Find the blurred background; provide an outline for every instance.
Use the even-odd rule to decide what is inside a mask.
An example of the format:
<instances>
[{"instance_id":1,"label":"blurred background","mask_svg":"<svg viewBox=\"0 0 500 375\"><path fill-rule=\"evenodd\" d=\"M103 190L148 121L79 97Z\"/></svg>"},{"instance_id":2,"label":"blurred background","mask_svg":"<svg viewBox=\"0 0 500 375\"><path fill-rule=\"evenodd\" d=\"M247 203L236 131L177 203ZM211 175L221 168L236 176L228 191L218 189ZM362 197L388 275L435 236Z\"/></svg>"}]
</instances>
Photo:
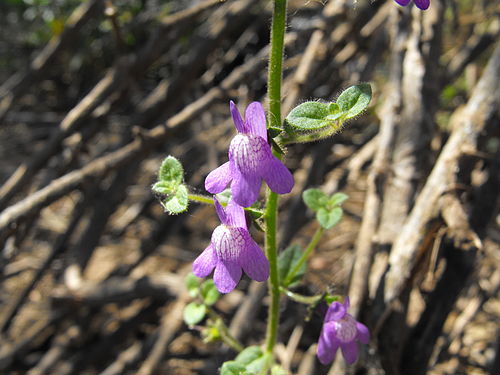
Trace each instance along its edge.
<instances>
[{"instance_id":1,"label":"blurred background","mask_svg":"<svg viewBox=\"0 0 500 375\"><path fill-rule=\"evenodd\" d=\"M254 99L265 103L267 50L272 3L264 0L128 0L0 0L0 373L5 374L216 374L222 363L236 355L219 343L206 343L199 329L190 330L182 321L183 307L190 302L183 281L197 255L208 245L213 228L219 223L212 207L192 203L187 213L168 217L151 189L163 157L173 155L183 163L190 191L205 195L203 180L210 171L227 160L227 147L235 131L229 113L229 99L236 102L241 111ZM349 195L342 222L323 236L298 292L309 295L329 292L351 296L352 314L369 326L373 337L355 366L345 369L341 358L329 369L314 358L323 316L289 300L283 302L277 357L290 374L500 374L500 213L498 199L500 188L500 92L499 1L433 0L425 13L413 6L401 7L391 0L290 0L284 65L283 114L305 100L333 101L344 88L359 82L370 82L374 93L369 110L334 137L322 142L289 146L286 161L296 180L294 190L281 200L280 249L293 243L305 247L318 225L300 197L304 188L317 187L328 193L342 191ZM247 346L263 342L267 304L265 284L242 279L237 290L225 296L215 305L236 337ZM252 227L253 238L263 244L263 233Z\"/></svg>"}]
</instances>

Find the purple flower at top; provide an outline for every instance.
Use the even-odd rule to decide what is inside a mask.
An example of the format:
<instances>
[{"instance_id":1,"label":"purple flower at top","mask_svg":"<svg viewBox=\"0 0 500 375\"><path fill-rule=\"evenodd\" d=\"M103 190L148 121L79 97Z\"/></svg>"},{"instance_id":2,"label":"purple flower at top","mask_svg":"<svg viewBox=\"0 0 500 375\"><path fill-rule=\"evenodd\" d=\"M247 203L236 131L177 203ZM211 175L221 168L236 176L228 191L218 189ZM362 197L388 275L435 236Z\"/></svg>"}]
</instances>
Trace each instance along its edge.
<instances>
[{"instance_id":1,"label":"purple flower at top","mask_svg":"<svg viewBox=\"0 0 500 375\"><path fill-rule=\"evenodd\" d=\"M329 307L324 320L323 327L321 332L317 349L317 355L321 363L325 365L333 361L335 354L340 346L343 356L348 364L354 363L358 356L358 340L364 344L368 344L370 335L367 327L361 323L357 322L347 311L349 307L349 297L346 297L344 304L337 302L333 302Z\"/></svg>"},{"instance_id":2,"label":"purple flower at top","mask_svg":"<svg viewBox=\"0 0 500 375\"><path fill-rule=\"evenodd\" d=\"M416 6L422 10L426 10L430 5L430 0L413 0ZM411 0L395 0L399 5L404 6L408 5L409 4Z\"/></svg>"},{"instance_id":3,"label":"purple flower at top","mask_svg":"<svg viewBox=\"0 0 500 375\"><path fill-rule=\"evenodd\" d=\"M214 282L218 290L222 293L227 293L233 290L241 278L242 270L251 278L257 281L266 281L269 275L269 264L268 260L259 246L251 237L247 228L244 209L231 200L225 210L214 197L216 211L222 224L217 227L213 232L210 245L197 257L193 264L193 273L199 277L206 277L214 270Z\"/></svg>"},{"instance_id":4,"label":"purple flower at top","mask_svg":"<svg viewBox=\"0 0 500 375\"><path fill-rule=\"evenodd\" d=\"M213 194L221 193L231 182L231 189L232 197L237 204L243 207L247 207L253 204L257 199L260 191L261 181L265 180L271 190L279 194L285 194L290 192L294 184L293 176L283 163L272 154L271 148L267 141L267 133L265 112L260 102L253 102L247 107L244 122L236 106L231 100L230 109L234 123L238 133L232 140L229 149L229 161L214 170L206 177L205 184L206 190Z\"/></svg>"}]
</instances>

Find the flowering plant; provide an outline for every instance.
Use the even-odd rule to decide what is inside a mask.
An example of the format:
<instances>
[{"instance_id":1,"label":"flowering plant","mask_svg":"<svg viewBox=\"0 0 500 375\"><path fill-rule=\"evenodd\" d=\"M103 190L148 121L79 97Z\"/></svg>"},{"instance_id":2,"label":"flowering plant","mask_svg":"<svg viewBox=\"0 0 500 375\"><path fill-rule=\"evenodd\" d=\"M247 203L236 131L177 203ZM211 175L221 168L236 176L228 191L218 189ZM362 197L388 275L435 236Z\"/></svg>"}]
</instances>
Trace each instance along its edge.
<instances>
[{"instance_id":1,"label":"flowering plant","mask_svg":"<svg viewBox=\"0 0 500 375\"><path fill-rule=\"evenodd\" d=\"M210 340L220 339L239 353L234 360L223 364L220 374L267 374L270 369L273 374L284 373L273 357L277 338L281 297L285 296L295 301L315 306L323 299L331 303L325 316L317 350L318 359L323 365L332 362L339 347L347 363L352 364L358 359L358 342L368 345L370 337L368 328L349 313L349 298L345 296L344 303L337 301L343 297L326 294L311 297L298 294L291 289L301 281L308 260L324 232L338 224L343 215L342 204L348 197L341 192L329 196L317 188L306 190L303 194L305 205L316 213L318 228L304 251L297 245L289 246L278 256L277 235L279 194L291 193L295 179L282 160L284 152L280 145L316 141L332 136L341 129L345 122L360 115L368 107L372 94L370 85L365 83L352 86L340 94L336 102L324 103L317 101L304 102L293 109L282 122L281 109L281 84L286 12L286 0L275 0L271 36L268 88L269 110L267 116L261 102L249 103L243 119L234 102L230 101L230 111L237 133L231 141L228 150L228 161L209 173L205 181L205 188L210 194L230 193L230 198L224 208L220 196L207 197L191 194L184 182L182 165L170 155L163 163L159 175L159 180L153 187L154 191L167 197L162 204L168 212L175 214L186 210L188 201L213 204L221 223L213 231L210 243L193 263L193 274L188 277L186 284L190 293L198 301L188 304L184 312L185 322L191 326L198 324L208 315L205 339ZM254 346L246 348L233 337L212 306L216 303L220 293L228 293L235 289L244 272L255 281L268 281L270 297L265 348ZM260 220L265 232L265 251L252 239L249 228L252 221L244 212L251 212L253 220ZM257 204L263 180L268 186L265 203ZM429 0L413 0L418 8L423 9L429 8ZM213 279L202 282L197 278L208 277L213 271ZM395 0L400 5L408 5L411 0Z\"/></svg>"}]
</instances>

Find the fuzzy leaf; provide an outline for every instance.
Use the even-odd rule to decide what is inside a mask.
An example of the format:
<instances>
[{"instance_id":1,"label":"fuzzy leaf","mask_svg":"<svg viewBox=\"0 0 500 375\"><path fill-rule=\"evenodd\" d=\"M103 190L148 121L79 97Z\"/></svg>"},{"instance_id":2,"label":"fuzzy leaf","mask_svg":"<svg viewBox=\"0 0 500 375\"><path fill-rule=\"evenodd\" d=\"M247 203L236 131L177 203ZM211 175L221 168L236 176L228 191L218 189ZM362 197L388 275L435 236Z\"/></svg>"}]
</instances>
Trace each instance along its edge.
<instances>
[{"instance_id":1,"label":"fuzzy leaf","mask_svg":"<svg viewBox=\"0 0 500 375\"><path fill-rule=\"evenodd\" d=\"M193 273L190 273L186 276L185 280L185 284L189 294L193 298L197 296L199 292L199 290L200 280Z\"/></svg>"},{"instance_id":2,"label":"fuzzy leaf","mask_svg":"<svg viewBox=\"0 0 500 375\"><path fill-rule=\"evenodd\" d=\"M160 194L164 195L168 195L172 194L175 190L177 186L173 186L171 183L164 181L158 181L152 186L152 190L157 193Z\"/></svg>"},{"instance_id":3,"label":"fuzzy leaf","mask_svg":"<svg viewBox=\"0 0 500 375\"><path fill-rule=\"evenodd\" d=\"M187 210L188 204L188 192L186 186L181 184L177 188L175 193L167 197L162 204L164 208L168 212L173 215L181 213Z\"/></svg>"},{"instance_id":4,"label":"fuzzy leaf","mask_svg":"<svg viewBox=\"0 0 500 375\"><path fill-rule=\"evenodd\" d=\"M192 302L187 305L186 306L183 313L183 317L184 321L188 326L192 326L202 321L206 314L206 309L205 305L196 302Z\"/></svg>"},{"instance_id":5,"label":"fuzzy leaf","mask_svg":"<svg viewBox=\"0 0 500 375\"><path fill-rule=\"evenodd\" d=\"M345 201L350 197L346 194L342 193L336 193L329 199L328 204L328 205L332 207L341 205L341 204Z\"/></svg>"},{"instance_id":6,"label":"fuzzy leaf","mask_svg":"<svg viewBox=\"0 0 500 375\"><path fill-rule=\"evenodd\" d=\"M172 156L167 156L162 163L160 168L158 177L160 181L167 182L173 186L177 186L183 183L184 179L184 173L182 165L176 158Z\"/></svg>"},{"instance_id":7,"label":"fuzzy leaf","mask_svg":"<svg viewBox=\"0 0 500 375\"><path fill-rule=\"evenodd\" d=\"M326 229L329 229L336 225L340 220L342 216L343 210L339 207L335 207L331 210L327 210L326 208L322 208L318 210L316 217L321 226Z\"/></svg>"},{"instance_id":8,"label":"fuzzy leaf","mask_svg":"<svg viewBox=\"0 0 500 375\"><path fill-rule=\"evenodd\" d=\"M328 203L328 199L327 195L320 190L318 189L308 189L304 191L302 196L305 204L311 209L314 211L316 211L323 207Z\"/></svg>"},{"instance_id":9,"label":"fuzzy leaf","mask_svg":"<svg viewBox=\"0 0 500 375\"><path fill-rule=\"evenodd\" d=\"M204 301L208 306L210 306L216 303L220 296L220 294L217 289L212 279L209 280L206 280L201 286L201 294Z\"/></svg>"},{"instance_id":10,"label":"fuzzy leaf","mask_svg":"<svg viewBox=\"0 0 500 375\"><path fill-rule=\"evenodd\" d=\"M292 131L315 131L326 127L330 125L330 121L326 120L326 117L330 114L328 108L328 104L315 101L303 103L294 108L286 117L285 128Z\"/></svg>"},{"instance_id":11,"label":"fuzzy leaf","mask_svg":"<svg viewBox=\"0 0 500 375\"><path fill-rule=\"evenodd\" d=\"M263 355L262 349L260 347L256 346L251 346L246 348L241 352L239 353L235 359L235 361L245 366L249 364L255 360Z\"/></svg>"},{"instance_id":12,"label":"fuzzy leaf","mask_svg":"<svg viewBox=\"0 0 500 375\"><path fill-rule=\"evenodd\" d=\"M243 364L241 364L235 361L226 361L222 366L220 370L220 375L252 375L254 374L248 372Z\"/></svg>"},{"instance_id":13,"label":"fuzzy leaf","mask_svg":"<svg viewBox=\"0 0 500 375\"><path fill-rule=\"evenodd\" d=\"M364 111L368 106L372 95L371 86L366 83L355 85L350 87L341 93L336 102L342 112L342 117L345 119L349 119L354 117L358 115Z\"/></svg>"},{"instance_id":14,"label":"fuzzy leaf","mask_svg":"<svg viewBox=\"0 0 500 375\"><path fill-rule=\"evenodd\" d=\"M267 365L272 361L272 357L271 354L266 353L268 354L263 354L263 355L254 360L246 366L247 371L248 371L253 374L260 374L268 367Z\"/></svg>"}]
</instances>

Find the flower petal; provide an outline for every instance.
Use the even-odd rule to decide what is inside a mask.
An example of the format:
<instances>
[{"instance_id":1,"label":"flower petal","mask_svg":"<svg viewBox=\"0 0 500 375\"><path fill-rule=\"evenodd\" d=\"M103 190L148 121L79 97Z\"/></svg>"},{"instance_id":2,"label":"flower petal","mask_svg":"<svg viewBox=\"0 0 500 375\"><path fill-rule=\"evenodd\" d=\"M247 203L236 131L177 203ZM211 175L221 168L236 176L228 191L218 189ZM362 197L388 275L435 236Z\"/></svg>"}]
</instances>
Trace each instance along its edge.
<instances>
[{"instance_id":1,"label":"flower petal","mask_svg":"<svg viewBox=\"0 0 500 375\"><path fill-rule=\"evenodd\" d=\"M289 193L292 189L294 185L294 181L293 176L283 163L275 157L271 156L262 168L261 173L262 177L266 182L270 189L276 193L280 194L284 194Z\"/></svg>"},{"instance_id":2,"label":"flower petal","mask_svg":"<svg viewBox=\"0 0 500 375\"><path fill-rule=\"evenodd\" d=\"M251 279L262 282L267 280L269 276L269 262L267 258L264 254L262 250L254 240L250 237L249 237L245 248L240 255L240 264L244 271Z\"/></svg>"},{"instance_id":3,"label":"flower petal","mask_svg":"<svg viewBox=\"0 0 500 375\"><path fill-rule=\"evenodd\" d=\"M233 200L235 199L231 199L226 207L225 211L227 219L227 224L233 226L247 229L247 225L245 215L244 209Z\"/></svg>"},{"instance_id":4,"label":"flower petal","mask_svg":"<svg viewBox=\"0 0 500 375\"><path fill-rule=\"evenodd\" d=\"M345 343L341 343L341 347L342 353L347 363L350 364L354 363L357 359L358 355L358 346L356 342L354 341L353 341Z\"/></svg>"},{"instance_id":5,"label":"flower petal","mask_svg":"<svg viewBox=\"0 0 500 375\"><path fill-rule=\"evenodd\" d=\"M252 102L247 106L245 114L245 123L248 133L260 136L267 142L267 133L266 118L264 108L260 102Z\"/></svg>"},{"instance_id":6,"label":"flower petal","mask_svg":"<svg viewBox=\"0 0 500 375\"><path fill-rule=\"evenodd\" d=\"M216 194L222 192L227 186L230 182L232 178L230 164L230 162L226 162L208 174L205 180L205 189L211 193Z\"/></svg>"},{"instance_id":7,"label":"flower petal","mask_svg":"<svg viewBox=\"0 0 500 375\"><path fill-rule=\"evenodd\" d=\"M407 4L411 1L409 0L395 0L397 3L403 6L409 5Z\"/></svg>"},{"instance_id":8,"label":"flower petal","mask_svg":"<svg viewBox=\"0 0 500 375\"><path fill-rule=\"evenodd\" d=\"M226 212L219 202L217 198L214 195L214 203L216 212L222 224L229 224L229 220L228 216Z\"/></svg>"},{"instance_id":9,"label":"flower petal","mask_svg":"<svg viewBox=\"0 0 500 375\"><path fill-rule=\"evenodd\" d=\"M242 274L242 270L239 264L235 262L225 262L219 261L215 268L214 277L213 276L214 282L219 292L224 293L228 293L234 290L240 279Z\"/></svg>"},{"instance_id":10,"label":"flower petal","mask_svg":"<svg viewBox=\"0 0 500 375\"><path fill-rule=\"evenodd\" d=\"M332 362L340 344L338 340L335 337L334 328L332 324L325 324L322 329L317 349L317 355L320 361L324 366Z\"/></svg>"},{"instance_id":11,"label":"flower petal","mask_svg":"<svg viewBox=\"0 0 500 375\"><path fill-rule=\"evenodd\" d=\"M329 306L327 313L324 320L326 322L333 321L337 321L343 318L346 314L346 312L345 305L339 302L335 301Z\"/></svg>"},{"instance_id":12,"label":"flower petal","mask_svg":"<svg viewBox=\"0 0 500 375\"><path fill-rule=\"evenodd\" d=\"M247 133L248 133L244 122L235 103L232 101L230 101L230 110L233 120L235 126L238 132L246 134Z\"/></svg>"},{"instance_id":13,"label":"flower petal","mask_svg":"<svg viewBox=\"0 0 500 375\"><path fill-rule=\"evenodd\" d=\"M234 174L233 181L231 187L232 196L234 201L239 205L243 207L248 207L252 205L257 199L259 195L261 185L261 181L260 177L252 175L244 175L239 171Z\"/></svg>"},{"instance_id":14,"label":"flower petal","mask_svg":"<svg viewBox=\"0 0 500 375\"><path fill-rule=\"evenodd\" d=\"M420 10L425 10L429 7L430 3L430 0L414 0L414 2L418 8L422 9Z\"/></svg>"},{"instance_id":15,"label":"flower petal","mask_svg":"<svg viewBox=\"0 0 500 375\"><path fill-rule=\"evenodd\" d=\"M202 278L208 276L213 270L215 268L218 261L216 257L216 253L211 243L195 260L193 263L193 274L197 276Z\"/></svg>"},{"instance_id":16,"label":"flower petal","mask_svg":"<svg viewBox=\"0 0 500 375\"><path fill-rule=\"evenodd\" d=\"M359 322L356 322L357 334L357 338L360 342L364 344L368 344L370 339L370 334L368 328L363 324Z\"/></svg>"},{"instance_id":17,"label":"flower petal","mask_svg":"<svg viewBox=\"0 0 500 375\"><path fill-rule=\"evenodd\" d=\"M344 299L344 304L343 304L346 311L350 308L350 300L349 296L346 296Z\"/></svg>"}]
</instances>

